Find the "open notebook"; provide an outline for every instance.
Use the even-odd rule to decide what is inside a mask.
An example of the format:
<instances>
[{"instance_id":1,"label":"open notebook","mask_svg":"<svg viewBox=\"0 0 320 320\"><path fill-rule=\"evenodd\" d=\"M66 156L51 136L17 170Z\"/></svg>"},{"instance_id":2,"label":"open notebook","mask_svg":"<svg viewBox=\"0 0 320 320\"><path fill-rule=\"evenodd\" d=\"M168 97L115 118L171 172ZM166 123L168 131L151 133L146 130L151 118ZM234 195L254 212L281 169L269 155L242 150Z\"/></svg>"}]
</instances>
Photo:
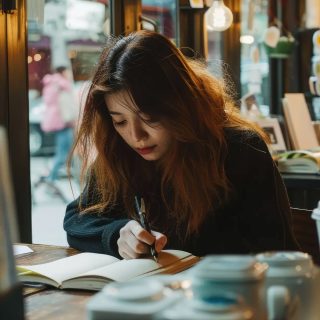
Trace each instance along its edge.
<instances>
[{"instance_id":1,"label":"open notebook","mask_svg":"<svg viewBox=\"0 0 320 320\"><path fill-rule=\"evenodd\" d=\"M76 289L99 290L111 281L126 281L156 274L174 274L187 269L199 261L199 258L187 252L178 250L164 250L159 253L158 262L156 262L150 258L126 260L121 260L109 255L93 253L82 253L47 263L29 266L17 266L19 273L19 277L21 281L29 281L47 284L62 289Z\"/></svg>"}]
</instances>

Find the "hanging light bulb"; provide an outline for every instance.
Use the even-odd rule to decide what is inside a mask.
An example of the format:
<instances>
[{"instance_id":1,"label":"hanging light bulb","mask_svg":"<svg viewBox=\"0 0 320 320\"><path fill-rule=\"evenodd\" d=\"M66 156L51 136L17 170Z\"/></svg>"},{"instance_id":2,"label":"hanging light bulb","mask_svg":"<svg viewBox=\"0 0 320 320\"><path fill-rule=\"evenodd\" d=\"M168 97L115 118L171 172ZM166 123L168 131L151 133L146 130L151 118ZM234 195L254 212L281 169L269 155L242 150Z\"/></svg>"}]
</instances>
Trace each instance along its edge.
<instances>
[{"instance_id":1,"label":"hanging light bulb","mask_svg":"<svg viewBox=\"0 0 320 320\"><path fill-rule=\"evenodd\" d=\"M210 8L207 12L206 15L206 21L207 27L209 31L223 31L229 28L233 21L233 15L230 9L224 5L224 4L223 0L213 0L212 6Z\"/></svg>"}]
</instances>

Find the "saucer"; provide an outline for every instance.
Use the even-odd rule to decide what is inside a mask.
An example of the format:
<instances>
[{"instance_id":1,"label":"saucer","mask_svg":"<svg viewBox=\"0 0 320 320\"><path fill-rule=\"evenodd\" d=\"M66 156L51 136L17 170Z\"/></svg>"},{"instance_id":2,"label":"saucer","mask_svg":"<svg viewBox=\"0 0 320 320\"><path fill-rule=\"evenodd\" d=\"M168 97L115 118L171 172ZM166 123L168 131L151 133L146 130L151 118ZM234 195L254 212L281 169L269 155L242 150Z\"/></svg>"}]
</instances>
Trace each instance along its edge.
<instances>
[{"instance_id":1,"label":"saucer","mask_svg":"<svg viewBox=\"0 0 320 320\"><path fill-rule=\"evenodd\" d=\"M112 283L105 286L102 290L103 293L109 297L118 300L134 301L149 300L160 300L164 293L164 288L163 284L158 281L151 279L143 279L141 280L131 281L123 283L119 282Z\"/></svg>"}]
</instances>

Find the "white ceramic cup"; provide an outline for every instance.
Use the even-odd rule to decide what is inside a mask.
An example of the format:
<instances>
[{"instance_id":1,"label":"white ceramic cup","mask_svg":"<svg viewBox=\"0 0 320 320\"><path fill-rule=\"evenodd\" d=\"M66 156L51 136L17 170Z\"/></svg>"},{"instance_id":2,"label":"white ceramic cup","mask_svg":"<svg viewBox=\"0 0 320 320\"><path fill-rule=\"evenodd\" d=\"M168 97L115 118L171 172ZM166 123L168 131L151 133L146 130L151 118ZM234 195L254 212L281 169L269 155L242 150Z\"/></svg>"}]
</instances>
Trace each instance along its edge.
<instances>
[{"instance_id":1,"label":"white ceramic cup","mask_svg":"<svg viewBox=\"0 0 320 320\"><path fill-rule=\"evenodd\" d=\"M258 261L268 264L269 267L266 273L266 291L271 287L278 286L286 287L290 293L290 302L288 310L288 319L293 320L299 320L303 319L314 320L319 319L319 314L316 310L317 308L317 304L315 300L320 291L319 282L319 269L315 267L310 256L306 253L294 251L286 251L282 252L267 252L256 255Z\"/></svg>"},{"instance_id":2,"label":"white ceramic cup","mask_svg":"<svg viewBox=\"0 0 320 320\"><path fill-rule=\"evenodd\" d=\"M320 202L319 200L317 208L314 209L311 216L315 221L316 222L318 238L319 246L319 251L320 249ZM320 81L319 82L320 84ZM320 93L319 94L320 96Z\"/></svg>"},{"instance_id":3,"label":"white ceramic cup","mask_svg":"<svg viewBox=\"0 0 320 320\"><path fill-rule=\"evenodd\" d=\"M319 92L319 96L320 94L320 77L319 79L315 76L310 76L309 79L309 86L310 92L314 95L318 95L318 90ZM319 85L319 90L318 88Z\"/></svg>"},{"instance_id":4,"label":"white ceramic cup","mask_svg":"<svg viewBox=\"0 0 320 320\"><path fill-rule=\"evenodd\" d=\"M320 55L319 55L312 57L312 68L313 72L316 77L320 78Z\"/></svg>"},{"instance_id":5,"label":"white ceramic cup","mask_svg":"<svg viewBox=\"0 0 320 320\"><path fill-rule=\"evenodd\" d=\"M234 295L230 295L225 293L215 297L209 301L196 300L190 297L180 301L155 317L156 320L253 320L253 313L248 307L243 305L241 298Z\"/></svg>"},{"instance_id":6,"label":"white ceramic cup","mask_svg":"<svg viewBox=\"0 0 320 320\"><path fill-rule=\"evenodd\" d=\"M268 319L267 305L275 306L279 306L282 301L287 301L284 297L279 300L279 294L275 297L271 291L266 295L264 284L265 277L268 267L266 263L262 263L257 261L254 256L244 255L211 255L206 257L192 269L191 288L194 300L206 301L213 297L228 293L237 295L243 298L246 305L252 310L254 319ZM279 315L279 313L287 307L283 306L276 310L272 310L272 314ZM278 299L279 303L267 303L266 299L274 300ZM283 295L288 295L287 289L283 287Z\"/></svg>"},{"instance_id":7,"label":"white ceramic cup","mask_svg":"<svg viewBox=\"0 0 320 320\"><path fill-rule=\"evenodd\" d=\"M155 279L151 277L124 282L114 282L107 285L87 303L87 311L88 319L102 319L125 320L130 320L139 319L150 320L155 319L156 314L161 312L167 309L184 297L182 290L175 290L171 289L161 282L159 277Z\"/></svg>"}]
</instances>

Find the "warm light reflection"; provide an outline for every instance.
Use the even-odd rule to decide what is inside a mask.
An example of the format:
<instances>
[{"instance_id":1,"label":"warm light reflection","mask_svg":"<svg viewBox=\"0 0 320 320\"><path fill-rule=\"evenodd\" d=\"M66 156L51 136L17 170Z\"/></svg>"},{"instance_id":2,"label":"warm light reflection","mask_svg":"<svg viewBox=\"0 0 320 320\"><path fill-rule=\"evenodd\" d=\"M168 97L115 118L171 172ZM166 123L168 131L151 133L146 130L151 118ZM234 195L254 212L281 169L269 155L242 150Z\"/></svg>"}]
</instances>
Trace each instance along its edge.
<instances>
[{"instance_id":1,"label":"warm light reflection","mask_svg":"<svg viewBox=\"0 0 320 320\"><path fill-rule=\"evenodd\" d=\"M191 280L185 280L181 281L181 285L180 283L181 288L186 289L190 288L191 286Z\"/></svg>"},{"instance_id":2,"label":"warm light reflection","mask_svg":"<svg viewBox=\"0 0 320 320\"><path fill-rule=\"evenodd\" d=\"M75 59L77 56L77 51L75 50L70 50L68 53L68 57L71 59Z\"/></svg>"},{"instance_id":3,"label":"warm light reflection","mask_svg":"<svg viewBox=\"0 0 320 320\"><path fill-rule=\"evenodd\" d=\"M254 43L254 37L251 35L242 35L240 38L240 42L243 44L250 44Z\"/></svg>"},{"instance_id":4,"label":"warm light reflection","mask_svg":"<svg viewBox=\"0 0 320 320\"><path fill-rule=\"evenodd\" d=\"M222 8L218 8L213 12L214 26L218 28L219 28L223 27L226 23L226 17L223 9Z\"/></svg>"},{"instance_id":5,"label":"warm light reflection","mask_svg":"<svg viewBox=\"0 0 320 320\"><path fill-rule=\"evenodd\" d=\"M225 3L221 0L214 0L211 7L210 8L207 12L206 17L206 21L207 27L209 31L223 31L229 28L231 25L233 21L233 15L230 9L223 4Z\"/></svg>"},{"instance_id":6,"label":"warm light reflection","mask_svg":"<svg viewBox=\"0 0 320 320\"><path fill-rule=\"evenodd\" d=\"M41 60L42 59L41 54L35 54L33 58L35 60L33 61L37 61L36 62Z\"/></svg>"},{"instance_id":7,"label":"warm light reflection","mask_svg":"<svg viewBox=\"0 0 320 320\"><path fill-rule=\"evenodd\" d=\"M33 59L31 56L28 56L27 59L28 64L32 63Z\"/></svg>"}]
</instances>

